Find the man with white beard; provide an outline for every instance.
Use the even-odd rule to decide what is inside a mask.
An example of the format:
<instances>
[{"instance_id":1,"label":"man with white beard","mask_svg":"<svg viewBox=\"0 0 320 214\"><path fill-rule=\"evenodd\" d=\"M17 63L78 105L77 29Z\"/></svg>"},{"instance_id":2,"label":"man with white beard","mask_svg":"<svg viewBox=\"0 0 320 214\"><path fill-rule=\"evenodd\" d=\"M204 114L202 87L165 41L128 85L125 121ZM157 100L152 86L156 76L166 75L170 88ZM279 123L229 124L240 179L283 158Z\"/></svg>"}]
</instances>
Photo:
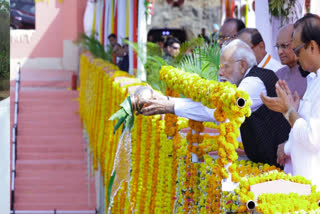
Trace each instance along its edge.
<instances>
[{"instance_id":1,"label":"man with white beard","mask_svg":"<svg viewBox=\"0 0 320 214\"><path fill-rule=\"evenodd\" d=\"M228 81L237 85L239 90L247 91L252 101L251 109L252 115L246 119L240 128L241 136L245 151L249 159L255 162L261 162L273 165L277 165L277 155L276 157L277 146L287 140L290 129L289 123L283 118L282 114L272 111L265 106L262 102L260 95L262 93L272 97L276 97L275 86L278 79L273 71L260 68L256 66L256 58L251 48L245 43L239 39L235 39L225 46L221 51L219 76L221 81ZM164 96L160 96L155 100L150 100L141 102L144 106L141 111L142 114L149 115L171 113L181 117L184 117L198 121L206 121L215 122L214 113L215 109L210 109L204 106L199 102L195 102L190 99L180 98L168 98Z\"/></svg>"}]
</instances>

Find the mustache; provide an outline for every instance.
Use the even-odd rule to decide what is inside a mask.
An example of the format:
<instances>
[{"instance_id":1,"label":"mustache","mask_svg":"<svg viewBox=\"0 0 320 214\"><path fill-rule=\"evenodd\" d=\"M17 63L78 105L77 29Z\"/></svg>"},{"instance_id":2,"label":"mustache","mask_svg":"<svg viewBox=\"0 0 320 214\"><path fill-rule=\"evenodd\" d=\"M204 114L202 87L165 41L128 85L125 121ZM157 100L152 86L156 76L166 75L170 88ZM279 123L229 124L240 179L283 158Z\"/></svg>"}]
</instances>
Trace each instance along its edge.
<instances>
[{"instance_id":1,"label":"mustache","mask_svg":"<svg viewBox=\"0 0 320 214\"><path fill-rule=\"evenodd\" d=\"M219 81L221 82L225 81L229 81L225 78L221 78L221 76Z\"/></svg>"}]
</instances>

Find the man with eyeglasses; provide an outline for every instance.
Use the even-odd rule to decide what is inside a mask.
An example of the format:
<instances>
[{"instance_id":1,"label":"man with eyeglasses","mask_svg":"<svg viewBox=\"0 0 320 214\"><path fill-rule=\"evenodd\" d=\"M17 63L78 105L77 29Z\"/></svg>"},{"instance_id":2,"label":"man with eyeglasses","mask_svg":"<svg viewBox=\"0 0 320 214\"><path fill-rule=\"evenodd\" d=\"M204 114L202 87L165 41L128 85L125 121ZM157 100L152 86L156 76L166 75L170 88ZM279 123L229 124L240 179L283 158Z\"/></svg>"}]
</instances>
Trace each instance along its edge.
<instances>
[{"instance_id":1,"label":"man with eyeglasses","mask_svg":"<svg viewBox=\"0 0 320 214\"><path fill-rule=\"evenodd\" d=\"M175 57L179 55L180 51L180 46L181 42L176 38L172 37L174 38L167 39L169 40L165 43L165 54L164 59L169 62L171 62Z\"/></svg>"},{"instance_id":2,"label":"man with eyeglasses","mask_svg":"<svg viewBox=\"0 0 320 214\"><path fill-rule=\"evenodd\" d=\"M251 109L252 113L250 117L246 118L240 129L241 136L247 158L255 162L261 162L273 165L277 165L277 158L276 153L279 144L287 140L290 129L290 125L280 113L272 111L263 104L260 96L260 92L272 96L276 96L274 84L279 80L273 71L256 67L256 58L251 48L245 43L239 39L235 39L221 49L219 76L222 82L228 81L237 85L238 89L248 92L252 102ZM198 121L205 121L216 122L214 115L215 109L210 109L204 106L199 102L195 102L189 99L159 96L154 100L143 101L138 104L144 105L140 113L147 115L162 114L169 113Z\"/></svg>"},{"instance_id":3,"label":"man with eyeglasses","mask_svg":"<svg viewBox=\"0 0 320 214\"><path fill-rule=\"evenodd\" d=\"M274 111L280 112L289 121L291 128L288 141L284 144L279 145L277 153L279 163L285 163L285 168L290 171L292 175L300 175L311 180L314 185L317 185L317 190L320 191L320 172L319 168L320 164L320 80L320 17L313 14L307 14L296 22L294 26L294 31L292 36L293 40L293 49L303 69L311 72L307 77L307 89L301 101L297 93L293 95L285 81L278 81L276 87L277 97L269 97L261 94L261 98L267 107ZM291 169L287 168L286 158L291 157Z\"/></svg>"},{"instance_id":4,"label":"man with eyeglasses","mask_svg":"<svg viewBox=\"0 0 320 214\"><path fill-rule=\"evenodd\" d=\"M227 18L221 27L218 38L218 42L221 49L223 44L225 44L225 45L236 37L237 33L244 28L245 28L245 24L241 21L243 20L232 18Z\"/></svg>"},{"instance_id":5,"label":"man with eyeglasses","mask_svg":"<svg viewBox=\"0 0 320 214\"><path fill-rule=\"evenodd\" d=\"M278 51L278 54L283 65L287 65L276 72L276 74L280 80L285 80L287 83L289 88L292 92L297 91L300 98L302 98L305 92L307 85L307 79L303 77L299 69L299 65L297 62L297 58L293 50L292 35L294 28L293 24L290 24L283 27L279 32L277 38L277 42L276 47Z\"/></svg>"},{"instance_id":6,"label":"man with eyeglasses","mask_svg":"<svg viewBox=\"0 0 320 214\"><path fill-rule=\"evenodd\" d=\"M271 70L275 72L284 67L283 65L266 52L265 48L265 44L261 35L257 29L253 28L244 28L237 34L237 38L243 41L249 45L255 54L258 65L257 64L258 67Z\"/></svg>"}]
</instances>

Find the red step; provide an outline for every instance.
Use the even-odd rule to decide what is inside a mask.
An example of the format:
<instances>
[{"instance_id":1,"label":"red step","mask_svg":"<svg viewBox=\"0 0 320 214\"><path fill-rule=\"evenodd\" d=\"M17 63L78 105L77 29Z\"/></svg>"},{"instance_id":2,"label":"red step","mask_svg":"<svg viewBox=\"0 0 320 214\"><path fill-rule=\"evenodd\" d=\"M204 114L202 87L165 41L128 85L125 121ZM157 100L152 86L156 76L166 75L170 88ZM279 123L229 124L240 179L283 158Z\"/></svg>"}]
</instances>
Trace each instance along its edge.
<instances>
[{"instance_id":1,"label":"red step","mask_svg":"<svg viewBox=\"0 0 320 214\"><path fill-rule=\"evenodd\" d=\"M26 70L22 70L22 76L19 100L18 133L17 139L18 159L16 163L15 196L15 210L95 210L96 203L94 178L91 171L89 180L88 180L87 157L87 144L84 140L83 135L83 130L78 112L79 109L78 102L73 101L78 98L79 92L63 89L67 84L71 77L70 72L66 71ZM14 112L14 87L15 83L11 81L11 95L10 106L11 112ZM11 122L13 122L14 115L10 114ZM90 189L87 188L90 183Z\"/></svg>"}]
</instances>

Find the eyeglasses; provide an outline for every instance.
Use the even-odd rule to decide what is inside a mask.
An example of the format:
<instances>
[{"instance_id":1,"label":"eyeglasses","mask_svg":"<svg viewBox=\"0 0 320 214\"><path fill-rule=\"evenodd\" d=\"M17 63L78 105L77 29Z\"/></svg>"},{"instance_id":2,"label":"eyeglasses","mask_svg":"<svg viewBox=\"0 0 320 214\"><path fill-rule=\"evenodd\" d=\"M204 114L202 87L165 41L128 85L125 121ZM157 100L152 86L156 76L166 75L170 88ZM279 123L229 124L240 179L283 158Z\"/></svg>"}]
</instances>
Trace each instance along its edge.
<instances>
[{"instance_id":1,"label":"eyeglasses","mask_svg":"<svg viewBox=\"0 0 320 214\"><path fill-rule=\"evenodd\" d=\"M218 43L220 41L226 41L231 39L237 36L236 35L235 33L234 35L230 36L219 35L218 39Z\"/></svg>"},{"instance_id":2,"label":"eyeglasses","mask_svg":"<svg viewBox=\"0 0 320 214\"><path fill-rule=\"evenodd\" d=\"M300 44L296 49L295 47L293 50L294 52L297 57L299 56L300 49L304 46L305 46L305 43Z\"/></svg>"},{"instance_id":3,"label":"eyeglasses","mask_svg":"<svg viewBox=\"0 0 320 214\"><path fill-rule=\"evenodd\" d=\"M286 42L288 43L279 44L275 44L277 45L273 46L279 50L280 48L284 50L288 49L289 45L290 47L290 42Z\"/></svg>"}]
</instances>

